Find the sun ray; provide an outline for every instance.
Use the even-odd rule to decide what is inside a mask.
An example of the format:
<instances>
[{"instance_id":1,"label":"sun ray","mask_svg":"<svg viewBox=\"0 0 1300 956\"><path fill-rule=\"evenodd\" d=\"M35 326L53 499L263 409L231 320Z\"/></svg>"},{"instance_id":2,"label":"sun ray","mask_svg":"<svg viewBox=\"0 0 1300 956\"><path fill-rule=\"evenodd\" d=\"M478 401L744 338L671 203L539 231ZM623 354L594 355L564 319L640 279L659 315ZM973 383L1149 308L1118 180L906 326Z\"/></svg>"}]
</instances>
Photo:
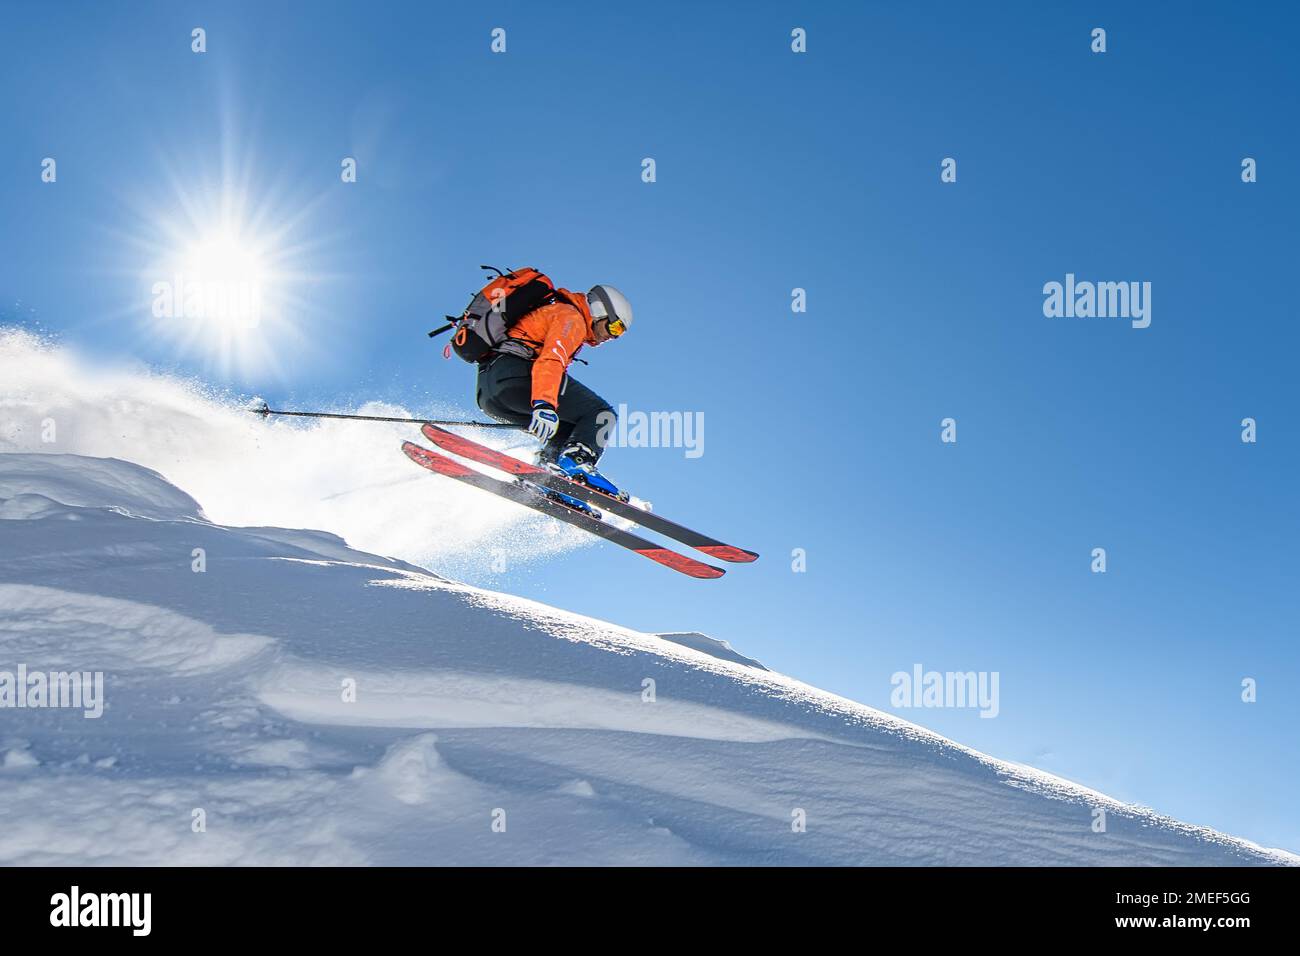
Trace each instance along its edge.
<instances>
[{"instance_id":1,"label":"sun ray","mask_svg":"<svg viewBox=\"0 0 1300 956\"><path fill-rule=\"evenodd\" d=\"M334 240L313 221L328 196L326 190L307 196L285 176L268 178L254 173L265 168L250 149L241 148L233 121L224 120L216 162L193 155L187 160L175 152L161 152L157 161L161 174L122 199L128 212L120 223L103 226L123 264L120 271L134 276L140 296L110 312L116 322L130 316L150 348L162 348L178 360L245 381L279 376L302 360L312 360L313 338L302 334L302 328L329 326L331 317L314 312L305 290L336 277L320 266L320 259ZM286 351L294 356L294 362L284 362Z\"/></svg>"}]
</instances>

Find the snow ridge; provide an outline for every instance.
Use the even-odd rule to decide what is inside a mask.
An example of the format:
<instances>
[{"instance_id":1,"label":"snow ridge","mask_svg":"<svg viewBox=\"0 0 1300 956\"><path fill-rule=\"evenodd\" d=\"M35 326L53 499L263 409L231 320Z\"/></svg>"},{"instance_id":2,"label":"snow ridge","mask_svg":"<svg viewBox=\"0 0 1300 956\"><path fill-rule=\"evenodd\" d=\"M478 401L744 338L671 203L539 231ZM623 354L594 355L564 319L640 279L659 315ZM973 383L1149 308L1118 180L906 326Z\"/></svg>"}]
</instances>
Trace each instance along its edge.
<instances>
[{"instance_id":1,"label":"snow ridge","mask_svg":"<svg viewBox=\"0 0 1300 956\"><path fill-rule=\"evenodd\" d=\"M354 550L336 535L315 531L222 525L160 475L132 462L72 455L0 453L0 705L5 675L18 667L103 673L105 703L97 720L70 708L0 707L0 864L247 864L1297 864L1300 859L1118 802L1054 777L978 754L910 723L775 674L706 635L643 633L507 595L465 586L411 564ZM1092 830L1097 808L1106 813L1105 832Z\"/></svg>"}]
</instances>

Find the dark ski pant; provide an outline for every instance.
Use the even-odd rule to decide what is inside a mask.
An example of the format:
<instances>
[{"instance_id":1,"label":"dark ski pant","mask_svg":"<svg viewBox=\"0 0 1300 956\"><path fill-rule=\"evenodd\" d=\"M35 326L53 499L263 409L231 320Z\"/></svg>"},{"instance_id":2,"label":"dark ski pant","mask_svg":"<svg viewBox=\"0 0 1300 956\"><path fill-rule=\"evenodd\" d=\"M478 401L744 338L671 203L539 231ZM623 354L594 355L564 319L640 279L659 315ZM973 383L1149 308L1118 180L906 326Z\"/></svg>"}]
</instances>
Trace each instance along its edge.
<instances>
[{"instance_id":1,"label":"dark ski pant","mask_svg":"<svg viewBox=\"0 0 1300 956\"><path fill-rule=\"evenodd\" d=\"M482 411L495 420L527 428L532 418L532 362L511 354L501 354L478 370L476 401ZM554 460L567 445L578 443L585 445L599 457L603 449L597 438L602 426L611 427L615 419L612 407L596 393L566 374L562 382L557 411L560 423L555 435L543 450L543 458Z\"/></svg>"}]
</instances>

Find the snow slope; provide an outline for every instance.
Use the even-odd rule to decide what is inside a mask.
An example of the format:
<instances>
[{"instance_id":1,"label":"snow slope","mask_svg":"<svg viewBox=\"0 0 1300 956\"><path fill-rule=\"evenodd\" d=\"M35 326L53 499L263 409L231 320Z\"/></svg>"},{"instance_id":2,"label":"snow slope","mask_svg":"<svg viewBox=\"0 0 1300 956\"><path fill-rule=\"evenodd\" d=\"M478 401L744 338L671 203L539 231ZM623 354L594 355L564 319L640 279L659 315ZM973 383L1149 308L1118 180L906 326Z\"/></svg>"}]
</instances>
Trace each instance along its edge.
<instances>
[{"instance_id":1,"label":"snow slope","mask_svg":"<svg viewBox=\"0 0 1300 956\"><path fill-rule=\"evenodd\" d=\"M0 862L7 864L1295 864L1300 858L1175 821L1023 767L995 761L903 721L755 666L726 645L696 634L651 635L458 583L409 564L352 550L335 534L210 522L189 494L139 464L77 454L0 453L0 669L103 671L106 707L98 720L71 709L0 709ZM1106 832L1093 832L1094 808L1105 809ZM193 569L200 548L207 569Z\"/></svg>"}]
</instances>

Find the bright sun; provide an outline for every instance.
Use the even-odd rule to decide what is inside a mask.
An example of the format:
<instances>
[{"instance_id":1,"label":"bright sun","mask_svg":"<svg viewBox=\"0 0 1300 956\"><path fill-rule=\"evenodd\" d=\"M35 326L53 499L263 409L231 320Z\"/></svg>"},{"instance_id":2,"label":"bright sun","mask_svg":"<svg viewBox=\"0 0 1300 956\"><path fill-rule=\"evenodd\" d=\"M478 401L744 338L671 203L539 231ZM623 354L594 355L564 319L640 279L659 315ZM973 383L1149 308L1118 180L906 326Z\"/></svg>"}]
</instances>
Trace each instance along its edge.
<instances>
[{"instance_id":1,"label":"bright sun","mask_svg":"<svg viewBox=\"0 0 1300 956\"><path fill-rule=\"evenodd\" d=\"M146 273L151 293L152 334L175 344L182 354L213 366L223 374L259 375L282 366L289 345L299 338L296 325L287 317L301 312L293 287L299 274L289 268L292 254L274 239L255 232L251 228L227 221L212 227L196 222L176 224L167 230L170 241Z\"/></svg>"},{"instance_id":2,"label":"bright sun","mask_svg":"<svg viewBox=\"0 0 1300 956\"><path fill-rule=\"evenodd\" d=\"M305 361L318 359L322 352L307 327L318 331L334 322L334 312L315 296L323 284L337 277L327 269L336 236L321 229L316 217L327 186L313 197L304 185L267 172L250 145L241 147L233 116L224 118L221 150L163 156L164 176L141 179L140 193L127 197L134 213L135 224L117 234L140 294L122 308L125 315L140 315L141 350L161 349L226 381L254 382L264 386L268 378L285 379ZM221 156L219 170L210 164L213 151Z\"/></svg>"},{"instance_id":3,"label":"bright sun","mask_svg":"<svg viewBox=\"0 0 1300 956\"><path fill-rule=\"evenodd\" d=\"M257 244L245 241L230 233L220 233L204 238L190 247L181 259L179 285L182 312L191 318L224 326L226 331L255 328L261 323L263 306L267 299L266 272Z\"/></svg>"}]
</instances>

